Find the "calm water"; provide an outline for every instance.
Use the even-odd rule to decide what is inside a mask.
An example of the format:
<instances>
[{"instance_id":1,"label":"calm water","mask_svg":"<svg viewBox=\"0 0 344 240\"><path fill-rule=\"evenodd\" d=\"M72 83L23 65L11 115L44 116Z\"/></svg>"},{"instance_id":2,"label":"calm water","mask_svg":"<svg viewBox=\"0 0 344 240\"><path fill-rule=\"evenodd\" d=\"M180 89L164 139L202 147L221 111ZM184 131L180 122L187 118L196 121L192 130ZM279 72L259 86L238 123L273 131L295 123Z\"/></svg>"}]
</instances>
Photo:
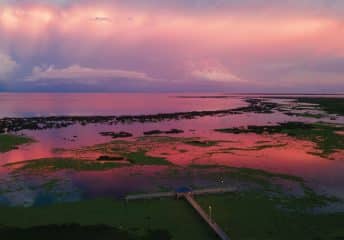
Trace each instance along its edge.
<instances>
[{"instance_id":1,"label":"calm water","mask_svg":"<svg viewBox=\"0 0 344 240\"><path fill-rule=\"evenodd\" d=\"M79 172L67 171L51 174L51 176L24 176L14 179L9 168L1 166L3 164L42 158L68 156L89 159L93 159L98 156L88 153L76 155L70 152L66 153L56 152L55 148L75 149L109 142L112 138L100 136L99 131L127 131L134 134L133 140L137 137L142 136L143 132L156 129L165 130L177 128L185 131L177 137L197 137L201 139L227 141L219 149L228 147L243 148L252 147L258 142L269 142L269 144L282 144L284 147L270 148L259 151L239 151L234 154L227 154L221 153L209 155L209 151L217 152L215 148L200 148L183 146L155 145L149 153L158 156L163 153L168 160L178 165L187 165L192 163L203 164L221 164L230 166L256 168L281 173L287 173L303 177L316 189L344 197L344 162L343 151L332 155L333 160L326 159L310 154L314 147L312 143L298 140L285 136L265 136L250 134L239 135L218 133L213 129L231 127L240 127L250 125L268 125L288 121L315 122L319 119L295 117L288 116L279 111L271 114L262 114L250 113L183 120L164 121L156 123L140 123L109 125L105 124L75 125L66 128L35 131L20 132L34 138L37 142L0 155L0 186L5 182L11 189L19 187L20 191L8 193L3 201L12 204L28 204L42 200L42 193L34 190L29 185L40 181L41 177L66 179L62 189L68 192L68 200L105 196L121 196L127 193L148 190L157 185L177 186L190 184L188 177L161 177L165 171L169 172L165 167L151 166L122 168L99 172ZM225 98L178 98L177 95L190 96L190 94L0 94L0 117L15 117L69 115L129 115L192 111L228 109L247 106L243 96L238 95ZM344 124L343 117L332 120L329 116L322 121ZM191 181L208 185L204 178L196 176ZM290 102L290 100L274 99L279 102ZM175 149L180 147L187 151L179 152ZM205 94L193 94L198 97Z\"/></svg>"},{"instance_id":2,"label":"calm water","mask_svg":"<svg viewBox=\"0 0 344 240\"><path fill-rule=\"evenodd\" d=\"M121 115L167 113L188 111L211 110L233 108L248 105L238 98L219 98L210 100L205 98L201 99L187 98L176 98L176 94L124 94L119 93L115 94L58 94L54 93L44 94L8 94L0 93L0 117L21 117L73 115L73 116L114 115ZM196 96L205 94L193 94Z\"/></svg>"}]
</instances>

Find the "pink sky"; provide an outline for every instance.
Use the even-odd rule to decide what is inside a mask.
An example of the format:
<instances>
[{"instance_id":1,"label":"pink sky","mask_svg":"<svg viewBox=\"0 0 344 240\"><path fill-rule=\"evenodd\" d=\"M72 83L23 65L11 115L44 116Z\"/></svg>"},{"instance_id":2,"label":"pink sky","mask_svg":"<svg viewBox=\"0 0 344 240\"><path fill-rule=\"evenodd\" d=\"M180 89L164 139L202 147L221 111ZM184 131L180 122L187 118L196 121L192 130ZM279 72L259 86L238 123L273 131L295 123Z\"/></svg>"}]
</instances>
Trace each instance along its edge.
<instances>
[{"instance_id":1,"label":"pink sky","mask_svg":"<svg viewBox=\"0 0 344 240\"><path fill-rule=\"evenodd\" d=\"M130 1L100 1L96 4L85 1L71 1L68 5L61 1L43 1L24 1L20 4L13 4L9 1L0 5L0 91L26 90L32 91L51 88L64 90L82 85L85 89L94 90L110 89L114 91L165 91L169 89L180 91L224 90L229 91L326 92L344 92L344 23L339 11L344 9L344 4L333 5L320 0L297 2L292 1L287 5L277 0L274 5L266 5L263 1L245 0L240 4L232 0L207 2L202 0L184 1Z\"/></svg>"}]
</instances>

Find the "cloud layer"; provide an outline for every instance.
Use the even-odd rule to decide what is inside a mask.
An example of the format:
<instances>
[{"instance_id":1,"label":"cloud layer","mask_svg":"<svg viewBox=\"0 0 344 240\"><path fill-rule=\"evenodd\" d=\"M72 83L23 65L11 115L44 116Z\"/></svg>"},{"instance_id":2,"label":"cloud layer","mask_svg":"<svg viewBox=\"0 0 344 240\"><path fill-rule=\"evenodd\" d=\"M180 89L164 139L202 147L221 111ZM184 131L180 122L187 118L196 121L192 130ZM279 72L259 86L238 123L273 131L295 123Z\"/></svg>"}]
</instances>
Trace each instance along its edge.
<instances>
[{"instance_id":1,"label":"cloud layer","mask_svg":"<svg viewBox=\"0 0 344 240\"><path fill-rule=\"evenodd\" d=\"M66 68L58 69L53 66L45 67L34 67L32 74L25 79L28 81L53 80L68 80L72 81L75 80L87 82L92 81L96 82L100 80L113 80L120 79L137 80L150 81L155 80L144 73L139 72L122 70L108 69L97 69L85 67L82 67L78 65L74 65Z\"/></svg>"},{"instance_id":2,"label":"cloud layer","mask_svg":"<svg viewBox=\"0 0 344 240\"><path fill-rule=\"evenodd\" d=\"M33 87L43 81L51 85L69 81L78 84L84 84L82 80L96 84L104 84L104 80L121 79L123 90L128 83L128 89L132 89L133 82L144 81L144 87L156 91L162 91L173 86L182 91L186 89L203 90L205 82L211 89L249 91L281 91L281 86L289 91L307 91L308 89L326 91L344 90L344 72L339 70L344 68L344 23L343 18L344 4L340 1L312 0L297 1L231 0L185 0L167 1L149 0L105 1L34 1L26 0L19 3L12 1L2 1L0 11L0 51L12 54L0 56L0 61L6 62L0 69L0 78L11 78L11 83L0 84L0 89L26 88L29 79Z\"/></svg>"},{"instance_id":3,"label":"cloud layer","mask_svg":"<svg viewBox=\"0 0 344 240\"><path fill-rule=\"evenodd\" d=\"M9 55L5 54L0 52L0 81L3 80L8 80L16 69L17 69L18 65Z\"/></svg>"}]
</instances>

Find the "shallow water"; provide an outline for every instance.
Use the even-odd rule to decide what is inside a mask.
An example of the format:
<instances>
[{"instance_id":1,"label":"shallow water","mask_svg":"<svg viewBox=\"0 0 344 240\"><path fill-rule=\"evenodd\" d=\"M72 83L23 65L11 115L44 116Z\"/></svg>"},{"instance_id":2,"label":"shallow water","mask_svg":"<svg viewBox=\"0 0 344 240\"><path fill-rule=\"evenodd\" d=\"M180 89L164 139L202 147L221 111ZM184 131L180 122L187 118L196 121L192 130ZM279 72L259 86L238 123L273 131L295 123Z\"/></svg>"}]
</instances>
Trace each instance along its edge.
<instances>
[{"instance_id":1,"label":"shallow water","mask_svg":"<svg viewBox=\"0 0 344 240\"><path fill-rule=\"evenodd\" d=\"M153 156L162 156L174 164L181 166L192 164L218 164L237 167L255 168L280 173L285 173L303 177L312 186L318 190L344 198L344 174L344 151L331 155L332 160L308 153L314 151L314 144L280 135L228 134L213 131L219 128L241 127L251 125L270 125L290 121L316 122L320 119L288 116L278 111L266 114L260 113L244 113L235 115L209 116L192 119L162 121L153 123L124 123L115 125L103 124L91 124L84 126L77 124L65 128L30 131L26 130L19 132L34 138L36 142L0 155L0 186L10 188L0 202L6 202L10 204L32 204L38 202L59 201L62 195L48 195L40 190L35 190L32 186L43 179L65 179L59 190L67 192L61 201L108 196L122 196L128 193L153 190L168 186L172 188L184 185L198 185L205 186L212 184L200 177L194 176L175 177L165 173L167 167L155 166L138 166L121 168L103 171L61 171L57 173L45 173L40 176L28 176L13 177L12 169L1 165L8 163L51 157L73 157L89 159L95 159L99 154L87 152L82 155L67 151L56 153L55 148L74 149L110 142L112 138L102 136L98 133L105 131L126 131L132 133L133 137L125 140L134 141L146 131L157 130L181 129L185 132L175 136L184 138L195 137L204 140L225 141L214 147L198 147L177 143L173 145L161 145L157 144L151 147L149 154ZM1 117L20 117L66 115L130 115L228 109L248 106L242 95L229 96L225 98L195 98L203 94L193 94L194 98L181 98L174 94L12 94L0 94ZM248 148L256 146L258 142L266 142L270 145L283 144L279 147L271 147L257 151L239 150L232 153L220 152L225 148ZM344 119L338 116L335 121L328 116L320 121L344 124ZM273 99L279 103L290 102L290 100ZM19 191L11 191L18 187Z\"/></svg>"},{"instance_id":2,"label":"shallow water","mask_svg":"<svg viewBox=\"0 0 344 240\"><path fill-rule=\"evenodd\" d=\"M234 108L247 105L238 98L217 98L210 101L206 98L201 99L181 98L177 98L175 94L129 94L123 93L109 94L81 93L77 94L43 93L38 94L32 93L19 94L7 93L0 93L0 117L23 117L46 116L83 116L106 115L131 115L165 113L204 110L212 110ZM198 96L198 94L193 95Z\"/></svg>"}]
</instances>

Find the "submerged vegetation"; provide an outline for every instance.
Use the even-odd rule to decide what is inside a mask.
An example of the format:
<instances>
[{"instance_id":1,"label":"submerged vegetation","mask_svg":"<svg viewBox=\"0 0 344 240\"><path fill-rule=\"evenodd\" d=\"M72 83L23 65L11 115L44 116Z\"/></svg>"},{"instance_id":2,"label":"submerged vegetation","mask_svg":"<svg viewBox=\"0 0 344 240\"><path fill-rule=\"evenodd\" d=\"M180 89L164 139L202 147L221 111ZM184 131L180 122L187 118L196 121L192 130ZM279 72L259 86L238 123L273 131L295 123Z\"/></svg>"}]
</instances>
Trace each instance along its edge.
<instances>
[{"instance_id":1,"label":"submerged vegetation","mask_svg":"<svg viewBox=\"0 0 344 240\"><path fill-rule=\"evenodd\" d=\"M14 135L4 134L0 134L0 153L7 152L18 148L18 146L29 143L33 142L33 139L29 138L29 137Z\"/></svg>"},{"instance_id":2,"label":"submerged vegetation","mask_svg":"<svg viewBox=\"0 0 344 240\"><path fill-rule=\"evenodd\" d=\"M311 123L293 122L288 122L286 123L282 123L278 125L264 126L249 126L246 128L234 128L216 129L215 131L226 133L240 134L243 133L270 134L286 134L289 136L302 140L310 141L315 143L318 151L320 152L314 153L325 157L339 150L344 150L344 136L337 132L344 130L344 126L338 126L330 124L319 123L309 124Z\"/></svg>"},{"instance_id":3,"label":"submerged vegetation","mask_svg":"<svg viewBox=\"0 0 344 240\"><path fill-rule=\"evenodd\" d=\"M139 150L135 152L131 152L127 154L126 155L127 159L130 163L138 165L169 165L172 163L168 162L165 158L158 157L148 156L144 150Z\"/></svg>"},{"instance_id":4,"label":"submerged vegetation","mask_svg":"<svg viewBox=\"0 0 344 240\"><path fill-rule=\"evenodd\" d=\"M201 147L210 147L215 146L220 142L218 141L213 141L207 140L209 141L203 140L204 141L198 140L185 140L187 141L183 141L183 143L194 146Z\"/></svg>"},{"instance_id":5,"label":"submerged vegetation","mask_svg":"<svg viewBox=\"0 0 344 240\"><path fill-rule=\"evenodd\" d=\"M155 130L153 130L144 132L144 135L152 135L167 134L177 134L184 133L184 131L179 129L171 129L167 131Z\"/></svg>"},{"instance_id":6,"label":"submerged vegetation","mask_svg":"<svg viewBox=\"0 0 344 240\"><path fill-rule=\"evenodd\" d=\"M317 98L306 97L302 98L297 98L297 101L303 103L310 103L319 105L320 108L329 113L332 114L344 115L344 98Z\"/></svg>"},{"instance_id":7,"label":"submerged vegetation","mask_svg":"<svg viewBox=\"0 0 344 240\"><path fill-rule=\"evenodd\" d=\"M273 148L283 147L289 145L286 143L281 143L279 144L270 144L258 145L250 147L245 147L247 148L241 147L232 147L220 150L224 153L228 151L228 152L237 151L258 151L266 149Z\"/></svg>"},{"instance_id":8,"label":"submerged vegetation","mask_svg":"<svg viewBox=\"0 0 344 240\"><path fill-rule=\"evenodd\" d=\"M29 160L21 162L10 163L3 166L8 167L15 167L15 172L22 171L53 171L64 170L87 171L99 171L111 169L125 166L136 165L170 165L171 163L166 160L167 159L147 155L145 151L139 150L139 151L127 153L124 158L118 157L101 156L96 160L92 160L69 158L53 158L43 159Z\"/></svg>"},{"instance_id":9,"label":"submerged vegetation","mask_svg":"<svg viewBox=\"0 0 344 240\"><path fill-rule=\"evenodd\" d=\"M108 136L114 138L112 139L121 138L126 138L131 137L134 135L128 132L120 131L122 132L100 132L100 135L104 136Z\"/></svg>"},{"instance_id":10,"label":"submerged vegetation","mask_svg":"<svg viewBox=\"0 0 344 240\"><path fill-rule=\"evenodd\" d=\"M5 164L4 167L17 167L15 171L42 171L47 170L45 171L65 170L88 171L86 170L93 171L98 171L110 169L124 166L126 165L122 163L112 162L102 162L91 160L70 159L68 158L52 158L50 159L43 159L31 160L20 162Z\"/></svg>"}]
</instances>

